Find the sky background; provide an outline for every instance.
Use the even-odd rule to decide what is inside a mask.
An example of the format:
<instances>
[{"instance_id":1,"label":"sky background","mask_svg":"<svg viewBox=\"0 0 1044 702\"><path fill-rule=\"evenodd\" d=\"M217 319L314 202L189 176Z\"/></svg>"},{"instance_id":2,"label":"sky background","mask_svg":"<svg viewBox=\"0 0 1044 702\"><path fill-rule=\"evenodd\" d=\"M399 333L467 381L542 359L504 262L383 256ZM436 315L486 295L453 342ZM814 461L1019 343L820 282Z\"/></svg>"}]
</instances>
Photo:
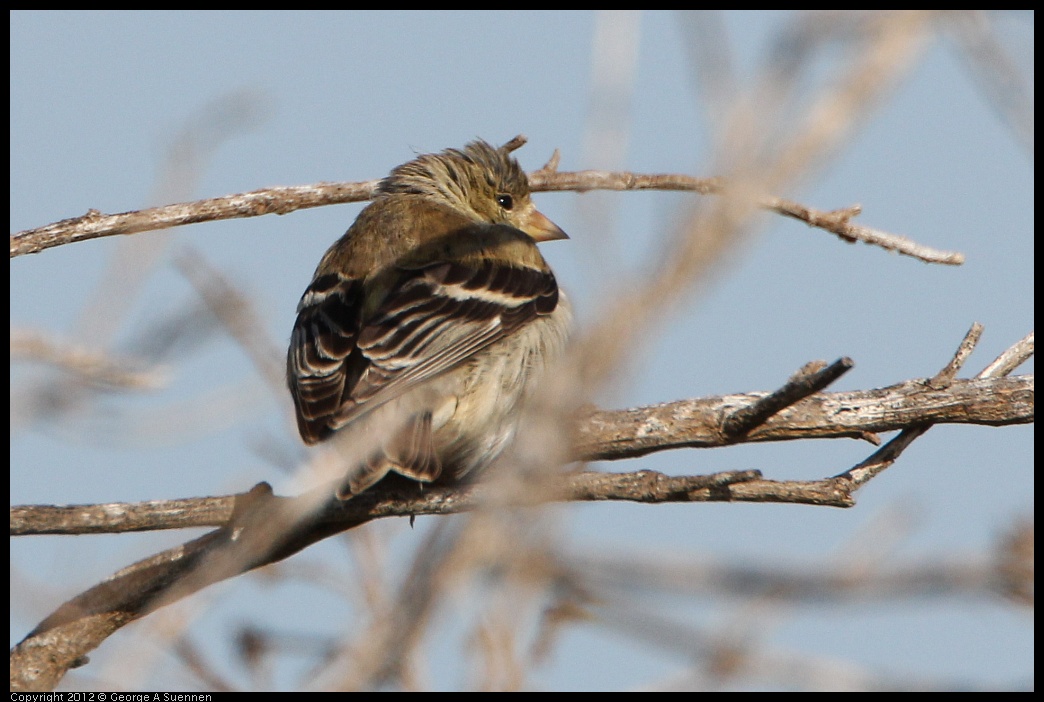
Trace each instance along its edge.
<instances>
[{"instance_id":1,"label":"sky background","mask_svg":"<svg viewBox=\"0 0 1044 702\"><path fill-rule=\"evenodd\" d=\"M561 149L560 171L599 168L709 176L708 104L691 73L692 23L681 14L653 11L614 16L588 12L12 12L11 17L11 233L97 210L108 213L276 186L377 179L416 154L461 146L477 136L499 144L522 132L530 141L515 154L529 171ZM971 376L1033 328L1033 156L981 87L953 35L940 32L904 79L815 176L782 195L824 210L861 204L861 223L967 256L961 267L935 266L833 236L776 215L761 215L762 228L697 287L596 401L607 408L737 392L775 389L808 360L850 356L856 364L831 390L871 389L934 374L946 363L973 321L985 325L983 339L961 376ZM880 541L882 526L901 529L887 556L898 564L986 554L1019 517L1033 516L1033 426L994 428L938 426L914 444L894 467L858 493L858 507L846 510L785 505L572 505L558 509L562 551L794 565L823 563ZM59 375L27 363L12 364L11 504L131 501L234 493L266 479L282 492L292 485L282 467L304 452L285 424L290 400L266 390L240 348L218 332L200 347L173 352L165 387L153 393L106 395L57 415L43 413L23 392ZM346 229L362 205L350 204L64 246L11 261L11 326L127 353L148 347L158 321L193 307L199 298L175 262L196 254L250 295L273 347L285 349L298 300L324 250ZM847 661L873 674L993 687L1032 686L1033 614L997 599L926 599L797 607L772 618L764 634L766 646ZM639 275L693 196L677 192L569 193L536 193L537 206L572 237L542 248L584 325ZM12 538L11 645L59 603L133 561L191 537L185 534ZM593 622L570 629L527 683L536 689L601 690L654 686L685 669L686 656L630 637L610 623ZM352 621L326 594L246 576L212 589L188 633L219 656L229 655L219 641L242 620L262 617L284 630L334 631ZM840 473L870 453L869 444L841 440L669 452L595 468L691 474L757 467L776 479L813 479ZM743 88L763 67L789 12L729 12L721 20ZM1032 87L1033 13L989 16L1012 62ZM113 638L64 683L72 689L102 678L128 650L145 656L133 625ZM648 607L703 627L725 621L738 603L649 596ZM172 177L167 163L178 133L223 114L230 130L204 130L185 177ZM468 687L464 664L446 651L432 654L428 679L438 690ZM138 686L163 685L164 652L156 651ZM166 418L202 398L208 410L172 429ZM297 559L344 558L344 550L324 543ZM300 673L289 667L274 672L272 687L295 687ZM593 54L610 44L607 72L592 65ZM819 59L827 76L838 54L826 50ZM118 279L114 303L102 282ZM106 299L101 317L86 311Z\"/></svg>"}]
</instances>

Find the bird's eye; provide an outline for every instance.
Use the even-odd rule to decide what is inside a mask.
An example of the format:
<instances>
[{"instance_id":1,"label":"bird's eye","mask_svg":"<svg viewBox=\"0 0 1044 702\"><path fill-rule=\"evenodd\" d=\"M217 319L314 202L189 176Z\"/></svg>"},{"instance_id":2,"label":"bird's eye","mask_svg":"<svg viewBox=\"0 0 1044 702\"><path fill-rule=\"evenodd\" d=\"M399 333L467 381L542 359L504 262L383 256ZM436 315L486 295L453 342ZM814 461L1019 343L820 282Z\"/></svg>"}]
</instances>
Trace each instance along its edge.
<instances>
[{"instance_id":1,"label":"bird's eye","mask_svg":"<svg viewBox=\"0 0 1044 702\"><path fill-rule=\"evenodd\" d=\"M509 194L498 194L495 199L499 206L506 210L511 210L514 205L513 197Z\"/></svg>"}]
</instances>

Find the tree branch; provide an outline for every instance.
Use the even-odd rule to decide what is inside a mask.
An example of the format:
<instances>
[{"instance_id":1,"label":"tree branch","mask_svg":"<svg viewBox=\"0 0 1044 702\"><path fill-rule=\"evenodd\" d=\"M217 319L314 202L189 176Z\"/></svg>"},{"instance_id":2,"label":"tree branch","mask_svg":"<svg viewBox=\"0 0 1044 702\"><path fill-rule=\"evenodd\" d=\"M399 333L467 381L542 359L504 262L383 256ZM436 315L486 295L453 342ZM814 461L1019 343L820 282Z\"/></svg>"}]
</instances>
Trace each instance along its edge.
<instances>
[{"instance_id":1,"label":"tree branch","mask_svg":"<svg viewBox=\"0 0 1044 702\"><path fill-rule=\"evenodd\" d=\"M888 387L872 390L816 394L780 411L759 426L738 437L724 432L725 422L739 410L755 405L769 393L753 393L687 400L625 410L590 412L578 426L575 442L576 457L585 460L612 460L636 457L658 451L682 447L715 447L744 442L761 442L819 438L863 438L873 433L899 430L917 423L971 423L997 426L1032 422L1034 418L1034 375L1011 377L955 380L947 389L932 388L926 379L913 379Z\"/></svg>"},{"instance_id":2,"label":"tree branch","mask_svg":"<svg viewBox=\"0 0 1044 702\"><path fill-rule=\"evenodd\" d=\"M763 424L772 416L789 406L824 389L853 367L853 361L845 357L828 366L822 361L811 362L790 378L784 386L747 406L736 410L723 423L723 432L730 437L742 435Z\"/></svg>"},{"instance_id":3,"label":"tree branch","mask_svg":"<svg viewBox=\"0 0 1044 702\"><path fill-rule=\"evenodd\" d=\"M837 477L843 480L851 481L855 490L891 466L908 446L932 427L935 422L928 422L906 427L897 436L866 459ZM1008 349L978 374L977 379L992 377L1003 377L1033 354L1033 332ZM952 378L964 364L978 342L983 330L982 325L976 322L971 327L959 346L953 358L935 377L928 381L928 385L947 387L954 382ZM1032 389L1027 397L1032 421L1033 395Z\"/></svg>"},{"instance_id":4,"label":"tree branch","mask_svg":"<svg viewBox=\"0 0 1044 702\"><path fill-rule=\"evenodd\" d=\"M369 200L374 196L379 180L357 182L321 183L310 185L269 188L226 196L108 215L92 209L84 215L16 233L10 237L10 258L76 242L116 235L126 235L210 221L274 214L286 214L301 209ZM858 205L826 213L776 196L762 196L757 201L758 207L806 222L809 226L833 233L848 242L860 241L928 262L955 265L963 264L964 254L933 249L900 236L853 224L850 220L862 211ZM722 179L673 174L644 174L598 171L556 172L557 161L553 158L546 166L530 175L530 183L533 191L646 190L688 191L706 195L726 193L728 186Z\"/></svg>"},{"instance_id":5,"label":"tree branch","mask_svg":"<svg viewBox=\"0 0 1044 702\"><path fill-rule=\"evenodd\" d=\"M688 400L623 410L591 412L577 420L574 454L577 460L618 460L681 447L718 447L740 443L822 438L857 438L926 423L967 423L997 426L1032 422L1034 418L1034 375L954 381L947 388L933 388L928 380L916 379L878 390L816 394L786 407L741 435L724 430L730 419L747 411L760 412L768 399L772 405L795 386L793 380L775 393L753 393ZM39 505L13 506L10 511L10 535L118 533L122 532L223 526L230 520L236 496L221 496L144 502L61 506ZM638 493L632 486L621 483L599 485L597 489L580 481L571 500L598 499L635 500ZM757 499L761 493L775 502L805 495L799 491L773 489L760 493L747 493L744 487L744 499ZM820 382L804 386L809 376L797 376L804 393L846 365L841 360L810 377ZM402 512L379 516L443 513L413 503ZM676 485L658 494L686 492ZM815 504L831 503L818 497Z\"/></svg>"}]
</instances>

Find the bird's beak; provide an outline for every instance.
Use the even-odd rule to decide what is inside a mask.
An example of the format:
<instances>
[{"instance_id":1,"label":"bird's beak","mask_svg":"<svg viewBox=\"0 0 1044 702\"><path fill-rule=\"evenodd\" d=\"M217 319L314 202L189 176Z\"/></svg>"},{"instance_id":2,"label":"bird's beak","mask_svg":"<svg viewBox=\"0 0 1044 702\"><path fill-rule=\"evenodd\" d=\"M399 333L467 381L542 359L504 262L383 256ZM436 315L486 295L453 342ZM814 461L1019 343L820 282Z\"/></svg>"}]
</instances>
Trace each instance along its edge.
<instances>
[{"instance_id":1,"label":"bird's beak","mask_svg":"<svg viewBox=\"0 0 1044 702\"><path fill-rule=\"evenodd\" d=\"M525 213L521 219L521 230L538 242L542 242L569 238L565 232L531 205L529 211Z\"/></svg>"}]
</instances>

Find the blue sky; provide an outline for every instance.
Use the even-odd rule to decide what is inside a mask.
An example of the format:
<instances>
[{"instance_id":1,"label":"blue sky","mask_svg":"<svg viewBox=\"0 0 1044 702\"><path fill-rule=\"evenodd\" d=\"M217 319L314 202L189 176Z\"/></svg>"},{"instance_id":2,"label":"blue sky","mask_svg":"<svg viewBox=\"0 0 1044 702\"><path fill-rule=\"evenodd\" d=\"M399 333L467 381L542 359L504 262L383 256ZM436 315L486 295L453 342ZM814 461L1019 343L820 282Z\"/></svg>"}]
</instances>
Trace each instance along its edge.
<instances>
[{"instance_id":1,"label":"blue sky","mask_svg":"<svg viewBox=\"0 0 1044 702\"><path fill-rule=\"evenodd\" d=\"M613 167L639 172L711 176L707 102L691 72L692 25L678 14L656 11L607 18L593 12L13 12L11 16L11 232L96 210L112 212L274 186L376 179L415 154L460 145L478 136L499 143L523 132L530 140L517 154L526 169L538 168L559 148L562 170ZM933 266L864 245L849 245L795 221L764 214L761 230L715 269L597 400L605 407L624 407L707 395L773 389L807 361L851 356L857 365L833 389L868 389L937 373L975 320L986 326L983 340L963 375L972 375L1033 327L1033 157L977 83L953 33L939 32L898 86L811 179L782 194L823 210L861 204L861 223L967 256L961 267ZM755 505L579 505L556 509L563 550L786 564L821 563L874 541L882 522L909 523L889 555L901 564L986 553L1018 516L1033 516L1033 427L942 426L920 439L889 472L860 492L855 510ZM41 420L24 410L18 390L54 376L25 362L12 365L11 504L129 501L232 493L264 480L288 487L280 462L303 451L285 426L288 399L266 391L239 347L218 333L199 348L178 352L163 390L139 396L111 395ZM351 204L65 246L11 261L11 325L127 353L158 320L196 304L195 292L174 262L192 251L250 294L263 321L262 333L282 352L298 299L322 253L346 228L362 205ZM925 600L789 610L765 637L771 647L846 660L874 673L1004 687L1032 680L1033 616L996 600ZM543 249L585 325L634 275L642 275L691 196L677 193L537 193L538 207L572 236ZM185 533L12 539L12 645L58 603L134 560L189 538ZM528 683L539 689L616 689L652 685L683 669L686 661L598 623L574 627ZM330 632L351 624L351 610L301 585L269 586L250 576L216 587L190 636L218 640L244 619L263 619L278 628ZM867 455L866 443L835 441L670 452L601 467L618 471L645 468L680 474L758 467L772 478L816 478L841 472ZM741 81L759 74L789 12L729 12L721 25ZM239 107L232 134L205 134L213 144L185 178L165 185L160 176L177 133L229 103ZM614 103L596 100L592 51L608 25L613 47L635 46L611 76L634 75ZM1032 87L1033 14L990 15L1013 63ZM648 603L704 628L727 619L739 604L712 600L674 602L651 596ZM469 685L464 662L443 651L432 656L430 684L445 690ZM97 675L139 640L127 630L102 647L83 676ZM165 418L202 398L208 411L173 431ZM590 131L615 115L613 149L591 147ZM327 544L299 557L307 562L344 558L344 550ZM273 687L293 687L299 672L289 667L274 672ZM813 80L829 74L841 52L824 51ZM100 283L114 272L126 292L105 298ZM167 680L155 672L137 683L151 689ZM408 550L411 537L399 530L392 542ZM101 317L86 312L97 299L106 299Z\"/></svg>"}]
</instances>

